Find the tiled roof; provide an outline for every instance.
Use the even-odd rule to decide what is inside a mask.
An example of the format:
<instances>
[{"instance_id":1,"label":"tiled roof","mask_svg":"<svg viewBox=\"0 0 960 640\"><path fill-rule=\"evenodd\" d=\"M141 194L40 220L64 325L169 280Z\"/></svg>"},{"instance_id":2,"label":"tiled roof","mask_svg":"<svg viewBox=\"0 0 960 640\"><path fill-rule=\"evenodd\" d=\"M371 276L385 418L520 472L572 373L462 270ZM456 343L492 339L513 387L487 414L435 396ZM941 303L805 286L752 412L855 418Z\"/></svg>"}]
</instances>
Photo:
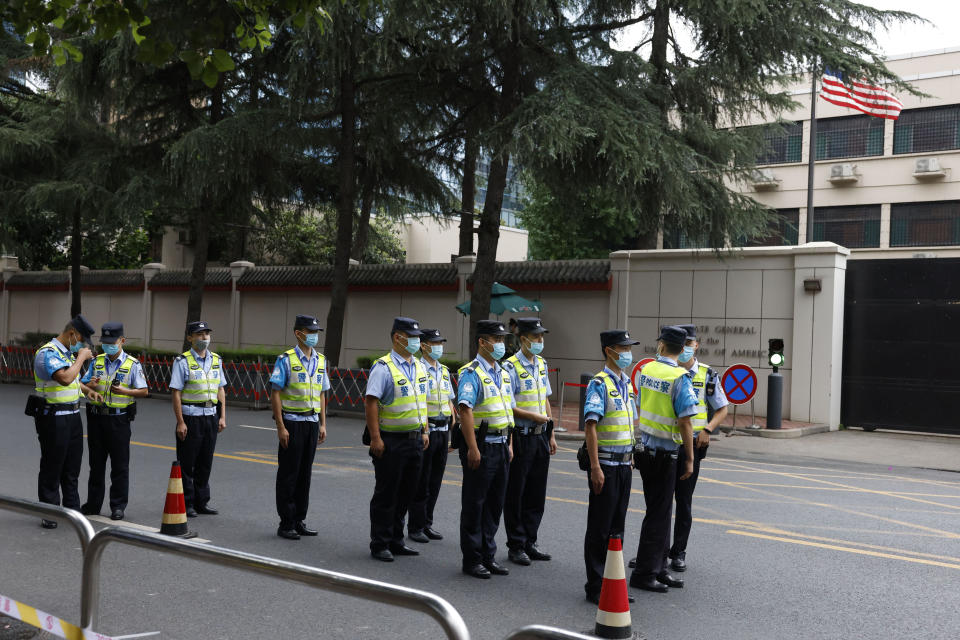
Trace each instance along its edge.
<instances>
[{"instance_id":1,"label":"tiled roof","mask_svg":"<svg viewBox=\"0 0 960 640\"><path fill-rule=\"evenodd\" d=\"M439 264L396 264L374 265L351 265L348 275L348 283L353 286L362 287L393 286L456 286L456 266L450 262ZM330 264L317 266L257 267L247 269L238 281L238 288L285 287L329 287L333 281L333 268Z\"/></svg>"},{"instance_id":2,"label":"tiled roof","mask_svg":"<svg viewBox=\"0 0 960 640\"><path fill-rule=\"evenodd\" d=\"M134 269L126 270L94 270L81 272L81 283L82 287L96 288L99 287L137 287L142 288L144 279L142 270Z\"/></svg>"},{"instance_id":3,"label":"tiled roof","mask_svg":"<svg viewBox=\"0 0 960 640\"><path fill-rule=\"evenodd\" d=\"M179 269L175 270L161 270L151 279L149 285L151 288L158 287L185 287L189 286L191 270L187 269ZM206 272L205 287L229 287L231 284L231 273L229 268L208 268Z\"/></svg>"},{"instance_id":4,"label":"tiled roof","mask_svg":"<svg viewBox=\"0 0 960 640\"><path fill-rule=\"evenodd\" d=\"M23 271L12 274L6 284L7 287L55 287L69 284L70 278L68 271Z\"/></svg>"},{"instance_id":5,"label":"tiled roof","mask_svg":"<svg viewBox=\"0 0 960 640\"><path fill-rule=\"evenodd\" d=\"M527 261L517 262L497 262L494 281L507 285L519 285L528 284L549 285L599 284L608 282L610 274L610 261L605 259L590 260ZM468 282L474 281L472 275Z\"/></svg>"}]
</instances>

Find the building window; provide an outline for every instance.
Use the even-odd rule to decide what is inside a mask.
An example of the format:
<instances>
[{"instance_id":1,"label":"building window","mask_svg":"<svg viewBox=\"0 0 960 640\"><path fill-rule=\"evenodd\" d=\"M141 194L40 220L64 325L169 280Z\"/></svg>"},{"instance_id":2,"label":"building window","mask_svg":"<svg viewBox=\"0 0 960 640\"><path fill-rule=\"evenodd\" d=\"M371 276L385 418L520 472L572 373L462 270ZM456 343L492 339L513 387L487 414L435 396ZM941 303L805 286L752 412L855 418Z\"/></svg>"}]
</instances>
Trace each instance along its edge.
<instances>
[{"instance_id":1,"label":"building window","mask_svg":"<svg viewBox=\"0 0 960 640\"><path fill-rule=\"evenodd\" d=\"M700 237L696 237L677 227L669 229L664 229L663 238L663 249L680 249L709 248L710 245L708 235L704 234Z\"/></svg>"},{"instance_id":2,"label":"building window","mask_svg":"<svg viewBox=\"0 0 960 640\"><path fill-rule=\"evenodd\" d=\"M882 155L883 151L884 119L864 115L817 120L816 159L820 160L874 156Z\"/></svg>"},{"instance_id":3,"label":"building window","mask_svg":"<svg viewBox=\"0 0 960 640\"><path fill-rule=\"evenodd\" d=\"M756 164L763 165L801 162L802 136L803 123L787 123L780 125L772 125L765 127L763 136L764 140L764 147L756 159Z\"/></svg>"},{"instance_id":4,"label":"building window","mask_svg":"<svg viewBox=\"0 0 960 640\"><path fill-rule=\"evenodd\" d=\"M891 224L890 247L929 246L960 245L960 201L945 201L940 202L908 203L891 205Z\"/></svg>"},{"instance_id":5,"label":"building window","mask_svg":"<svg viewBox=\"0 0 960 640\"><path fill-rule=\"evenodd\" d=\"M894 154L914 153L956 149L960 148L960 104L947 106L903 111L894 125Z\"/></svg>"},{"instance_id":6,"label":"building window","mask_svg":"<svg viewBox=\"0 0 960 640\"><path fill-rule=\"evenodd\" d=\"M829 241L848 248L878 248L880 244L880 205L861 205L863 206L825 207L815 209L813 229L813 241Z\"/></svg>"},{"instance_id":7,"label":"building window","mask_svg":"<svg viewBox=\"0 0 960 640\"><path fill-rule=\"evenodd\" d=\"M779 209L775 211L769 223L767 235L742 243L741 246L773 246L798 245L799 209Z\"/></svg>"}]
</instances>

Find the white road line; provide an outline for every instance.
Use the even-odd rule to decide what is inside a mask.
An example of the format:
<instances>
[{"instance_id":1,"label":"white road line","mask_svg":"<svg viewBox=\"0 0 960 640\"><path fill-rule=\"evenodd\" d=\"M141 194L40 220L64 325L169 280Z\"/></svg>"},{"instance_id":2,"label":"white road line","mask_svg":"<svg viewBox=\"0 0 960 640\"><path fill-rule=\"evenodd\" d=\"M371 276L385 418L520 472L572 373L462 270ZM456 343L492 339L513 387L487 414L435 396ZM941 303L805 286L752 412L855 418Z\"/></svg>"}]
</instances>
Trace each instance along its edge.
<instances>
[{"instance_id":1,"label":"white road line","mask_svg":"<svg viewBox=\"0 0 960 640\"><path fill-rule=\"evenodd\" d=\"M273 427L265 427L250 425L245 425L241 424L239 425L233 425L235 426L245 428L271 431L275 432L277 428Z\"/></svg>"},{"instance_id":2,"label":"white road line","mask_svg":"<svg viewBox=\"0 0 960 640\"><path fill-rule=\"evenodd\" d=\"M137 638L160 635L160 630L155 632L147 632L136 634L124 635L116 636L112 636L113 640L124 640L132 638Z\"/></svg>"},{"instance_id":3,"label":"white road line","mask_svg":"<svg viewBox=\"0 0 960 640\"><path fill-rule=\"evenodd\" d=\"M87 519L109 525L134 529L158 534L161 531L157 528L128 521L124 520L120 521L114 521L107 517L99 515L89 515ZM199 537L191 539L196 542L207 543L211 541Z\"/></svg>"}]
</instances>

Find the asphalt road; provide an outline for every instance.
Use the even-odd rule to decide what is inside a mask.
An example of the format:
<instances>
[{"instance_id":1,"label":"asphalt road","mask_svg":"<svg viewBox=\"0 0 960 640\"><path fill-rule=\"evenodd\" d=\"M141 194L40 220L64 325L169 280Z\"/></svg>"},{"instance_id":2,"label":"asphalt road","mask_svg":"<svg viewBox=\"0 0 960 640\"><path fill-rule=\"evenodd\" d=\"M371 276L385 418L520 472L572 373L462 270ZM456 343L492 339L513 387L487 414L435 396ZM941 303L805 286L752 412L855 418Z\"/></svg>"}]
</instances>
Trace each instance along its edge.
<instances>
[{"instance_id":1,"label":"asphalt road","mask_svg":"<svg viewBox=\"0 0 960 640\"><path fill-rule=\"evenodd\" d=\"M638 598L632 612L635 631L644 638L956 638L960 623L960 475L947 472L805 459L798 463L773 453L748 458L709 456L702 467L684 589L662 595L630 590ZM361 422L345 418L331 418L329 440L317 451L309 523L321 530L320 537L293 542L277 538L274 499L276 438L268 412L237 408L228 410L228 429L221 434L212 476L212 501L222 514L190 520L190 526L213 544L429 590L449 600L463 615L474 638L499 639L516 627L539 622L581 632L592 630L596 609L583 600L582 536L585 526L587 491L585 476L576 469L573 443L563 443L553 462L540 546L555 555L553 562L511 568L511 576L481 581L462 575L457 537L461 468L452 457L436 513L445 540L417 546L424 554L385 565L371 559L368 550L368 506L373 484L372 466L360 442ZM163 639L283 637L364 638L439 638L440 627L422 615L274 579L130 548L110 546L104 556L100 632L116 635L161 631ZM71 529L41 530L36 519L0 511L0 593L75 622L79 619L79 543ZM142 401L131 448L132 494L126 524L158 527L173 453L173 421L168 399ZM26 386L2 385L0 403L4 416L0 449L0 493L35 499L39 448L31 421L22 415ZM636 479L624 545L633 556L643 512L643 497ZM85 451L80 496L85 499L87 455Z\"/></svg>"}]
</instances>

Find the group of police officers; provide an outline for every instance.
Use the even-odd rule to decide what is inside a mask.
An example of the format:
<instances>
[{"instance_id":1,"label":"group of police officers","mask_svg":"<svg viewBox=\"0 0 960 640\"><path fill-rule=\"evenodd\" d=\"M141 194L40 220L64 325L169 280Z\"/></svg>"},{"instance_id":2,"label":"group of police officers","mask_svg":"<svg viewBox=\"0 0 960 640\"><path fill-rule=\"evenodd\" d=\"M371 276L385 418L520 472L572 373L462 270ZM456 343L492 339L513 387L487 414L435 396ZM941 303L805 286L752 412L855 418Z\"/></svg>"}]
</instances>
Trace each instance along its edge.
<instances>
[{"instance_id":1,"label":"group of police officers","mask_svg":"<svg viewBox=\"0 0 960 640\"><path fill-rule=\"evenodd\" d=\"M397 317L391 328L392 351L372 364L366 386L364 444L368 446L376 477L370 505L370 550L373 558L386 562L420 553L405 543L404 524L410 540L421 544L444 538L434 526L434 511L449 452L457 450L463 470L459 535L463 573L484 580L510 571L496 560L496 535L503 515L510 562L523 566L552 558L538 546L538 532L544 512L550 457L558 451L549 401L552 391L543 352L546 329L539 318L516 319L517 352L507 358L505 338L511 335L499 321L485 320L476 323L477 357L458 370L455 390L450 370L440 362L446 337L411 318ZM699 345L694 324L661 327L657 357L640 371L635 394L630 377L634 339L624 330L604 331L599 335L605 366L587 385L584 409L585 441L577 459L588 476L589 500L584 546L586 600L599 603L608 539L623 535L634 467L640 472L646 507L629 585L658 593L683 586L683 580L669 573L685 571L693 492L709 440L726 415L727 401L713 369L695 359ZM37 491L41 502L60 504L92 516L102 511L106 459L111 460L110 518L123 519L129 492L129 445L137 398L149 394L140 362L125 352L123 324L108 321L101 329L102 353L95 356L87 346L95 329L79 314L35 354L35 391L27 410L34 417L42 454ZM277 536L292 540L319 533L306 524L312 469L317 446L326 440L326 392L331 388L325 357L316 349L321 328L315 316L297 315L292 329L297 344L279 356L271 374L271 406L278 437L278 469L276 478ZM169 387L172 393L177 456L181 466L187 517L219 513L210 503L209 481L218 433L226 427L224 387L227 383L220 356L210 350L211 327L204 321L188 322L185 333L191 348L174 359ZM86 396L90 469L87 501L80 505L78 479L82 457L81 395ZM672 545L670 536L674 500L677 506ZM43 528L56 528L54 521L42 520Z\"/></svg>"}]
</instances>

